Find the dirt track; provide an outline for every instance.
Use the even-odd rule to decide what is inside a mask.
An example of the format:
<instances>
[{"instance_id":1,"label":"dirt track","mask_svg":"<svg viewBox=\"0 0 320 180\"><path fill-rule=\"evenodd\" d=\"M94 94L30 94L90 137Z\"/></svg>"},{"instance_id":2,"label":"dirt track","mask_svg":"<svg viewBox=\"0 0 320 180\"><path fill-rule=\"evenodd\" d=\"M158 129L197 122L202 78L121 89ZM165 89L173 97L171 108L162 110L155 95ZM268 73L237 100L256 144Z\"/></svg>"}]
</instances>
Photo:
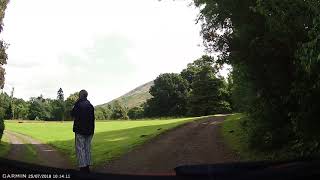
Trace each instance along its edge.
<instances>
[{"instance_id":1,"label":"dirt track","mask_svg":"<svg viewBox=\"0 0 320 180\"><path fill-rule=\"evenodd\" d=\"M26 144L32 144L32 145L35 149L37 153L37 159L32 161L32 163L36 163L40 165L59 168L70 169L72 168L71 164L67 159L67 158L50 146L42 143L28 136L23 135L18 133L9 131L5 131L6 135L8 138L11 144L11 148L7 156L8 159L16 160L20 161L25 158L23 157L26 150Z\"/></svg>"},{"instance_id":2,"label":"dirt track","mask_svg":"<svg viewBox=\"0 0 320 180\"><path fill-rule=\"evenodd\" d=\"M147 143L133 150L120 158L113 161L100 168L96 169L96 171L101 172L128 174L174 174L174 168L180 165L201 164L205 164L227 162L240 161L236 154L230 151L226 146L220 134L220 123L224 120L224 116L219 117L213 117L188 123L180 127L176 128L158 136Z\"/></svg>"}]
</instances>

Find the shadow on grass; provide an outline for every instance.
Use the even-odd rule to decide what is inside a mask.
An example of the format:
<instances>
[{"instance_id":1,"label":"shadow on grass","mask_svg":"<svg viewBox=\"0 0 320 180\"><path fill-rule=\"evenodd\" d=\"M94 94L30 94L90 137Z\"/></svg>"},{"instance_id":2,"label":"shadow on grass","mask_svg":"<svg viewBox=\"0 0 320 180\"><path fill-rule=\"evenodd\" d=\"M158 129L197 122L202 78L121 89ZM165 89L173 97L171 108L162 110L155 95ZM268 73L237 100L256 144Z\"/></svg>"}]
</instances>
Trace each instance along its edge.
<instances>
[{"instance_id":1,"label":"shadow on grass","mask_svg":"<svg viewBox=\"0 0 320 180\"><path fill-rule=\"evenodd\" d=\"M144 126L126 129L118 130L103 132L96 133L93 138L92 145L92 158L94 167L102 165L113 160L130 151L134 148L148 141L154 137L160 134L169 129L170 131L176 127L186 124L185 122L177 122L175 123L156 125ZM48 143L53 146L70 157L72 162L75 167L76 163L76 158L74 144L74 139L64 141L52 141Z\"/></svg>"},{"instance_id":2,"label":"shadow on grass","mask_svg":"<svg viewBox=\"0 0 320 180\"><path fill-rule=\"evenodd\" d=\"M32 144L26 143L25 144L15 143L1 142L0 147L0 157L9 159L14 160L31 163L36 163L38 162L37 153Z\"/></svg>"}]
</instances>

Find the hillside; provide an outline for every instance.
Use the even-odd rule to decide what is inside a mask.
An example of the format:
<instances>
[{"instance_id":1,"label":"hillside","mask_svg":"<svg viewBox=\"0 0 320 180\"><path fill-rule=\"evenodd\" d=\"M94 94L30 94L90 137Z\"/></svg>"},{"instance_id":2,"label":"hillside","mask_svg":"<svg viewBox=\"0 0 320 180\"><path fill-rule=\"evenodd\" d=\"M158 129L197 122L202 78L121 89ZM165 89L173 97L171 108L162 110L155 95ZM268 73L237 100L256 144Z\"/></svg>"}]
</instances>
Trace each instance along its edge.
<instances>
[{"instance_id":1,"label":"hillside","mask_svg":"<svg viewBox=\"0 0 320 180\"><path fill-rule=\"evenodd\" d=\"M154 83L155 82L151 81L138 87L123 95L107 103L100 105L96 106L99 107L106 107L110 104L111 105L117 100L121 102L122 104L130 109L130 108L138 106L144 103L148 99L152 97L152 96L149 92L149 90Z\"/></svg>"}]
</instances>

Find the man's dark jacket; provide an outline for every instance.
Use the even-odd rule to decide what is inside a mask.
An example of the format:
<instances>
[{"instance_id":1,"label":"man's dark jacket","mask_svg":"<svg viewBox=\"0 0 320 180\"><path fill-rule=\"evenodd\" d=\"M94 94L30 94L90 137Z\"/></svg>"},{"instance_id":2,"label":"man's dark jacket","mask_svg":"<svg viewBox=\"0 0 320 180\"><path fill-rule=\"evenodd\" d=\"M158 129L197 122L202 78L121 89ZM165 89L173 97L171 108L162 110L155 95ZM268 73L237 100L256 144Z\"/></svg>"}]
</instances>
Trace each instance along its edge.
<instances>
[{"instance_id":1,"label":"man's dark jacket","mask_svg":"<svg viewBox=\"0 0 320 180\"><path fill-rule=\"evenodd\" d=\"M74 132L83 135L92 135L94 134L95 122L94 124L95 119L94 112L94 108L93 106L87 99L83 98L84 99L79 99L75 104L71 112L71 116L74 118L73 131Z\"/></svg>"}]
</instances>

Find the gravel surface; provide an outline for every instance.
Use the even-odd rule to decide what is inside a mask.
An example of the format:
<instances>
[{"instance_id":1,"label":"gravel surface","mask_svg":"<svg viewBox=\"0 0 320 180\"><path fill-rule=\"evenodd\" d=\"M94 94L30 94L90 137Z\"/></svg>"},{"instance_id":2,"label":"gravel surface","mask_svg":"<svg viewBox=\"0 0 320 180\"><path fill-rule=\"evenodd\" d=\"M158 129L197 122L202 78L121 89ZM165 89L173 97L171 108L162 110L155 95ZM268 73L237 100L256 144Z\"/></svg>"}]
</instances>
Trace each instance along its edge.
<instances>
[{"instance_id":1,"label":"gravel surface","mask_svg":"<svg viewBox=\"0 0 320 180\"><path fill-rule=\"evenodd\" d=\"M217 116L194 121L168 131L156 137L145 144L138 147L120 158L106 164L102 167L97 168L96 171L100 172L109 173L134 174L174 174L174 168L181 165L204 164L208 164L239 161L239 157L234 153L228 149L221 135L221 123L225 118L225 116Z\"/></svg>"}]
</instances>

